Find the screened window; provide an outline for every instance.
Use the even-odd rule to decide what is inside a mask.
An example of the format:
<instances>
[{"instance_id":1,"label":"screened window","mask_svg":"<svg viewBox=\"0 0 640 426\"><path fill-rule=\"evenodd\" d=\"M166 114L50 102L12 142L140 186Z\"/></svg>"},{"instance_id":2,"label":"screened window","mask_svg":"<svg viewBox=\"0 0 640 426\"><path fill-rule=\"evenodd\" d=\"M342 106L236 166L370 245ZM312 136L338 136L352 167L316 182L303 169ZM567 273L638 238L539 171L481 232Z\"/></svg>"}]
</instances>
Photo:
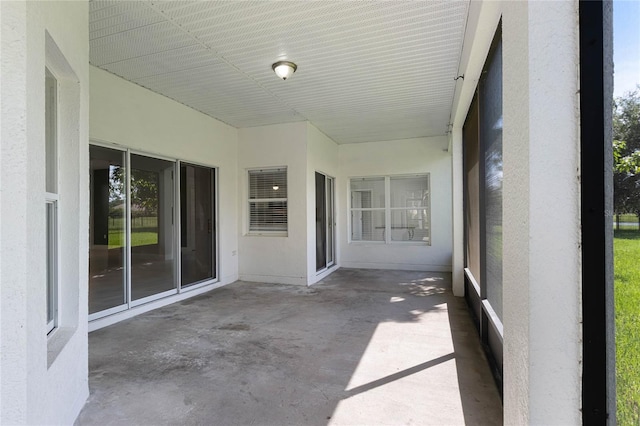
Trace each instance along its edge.
<instances>
[{"instance_id":1,"label":"screened window","mask_svg":"<svg viewBox=\"0 0 640 426\"><path fill-rule=\"evenodd\" d=\"M385 224L386 220L385 203L385 177L368 177L366 178L357 178L351 179L351 241L385 241Z\"/></svg>"},{"instance_id":2,"label":"screened window","mask_svg":"<svg viewBox=\"0 0 640 426\"><path fill-rule=\"evenodd\" d=\"M429 174L422 175L352 178L350 182L351 202L351 241L406 242L420 242L430 244L430 214Z\"/></svg>"},{"instance_id":3,"label":"screened window","mask_svg":"<svg viewBox=\"0 0 640 426\"><path fill-rule=\"evenodd\" d=\"M249 219L249 233L286 233L288 220L287 201L287 168L274 168L272 169L257 169L248 171L249 189L248 205Z\"/></svg>"},{"instance_id":4,"label":"screened window","mask_svg":"<svg viewBox=\"0 0 640 426\"><path fill-rule=\"evenodd\" d=\"M391 231L390 233L392 241L420 241L429 242L429 182L428 175L414 176L390 177L391 213Z\"/></svg>"},{"instance_id":5,"label":"screened window","mask_svg":"<svg viewBox=\"0 0 640 426\"><path fill-rule=\"evenodd\" d=\"M58 184L57 180L58 172L57 137L57 80L49 70L45 68L45 207L46 235L45 239L46 245L46 283L47 333L51 332L57 325L57 309L58 287L57 271L58 255L58 217L57 213L58 207Z\"/></svg>"}]
</instances>

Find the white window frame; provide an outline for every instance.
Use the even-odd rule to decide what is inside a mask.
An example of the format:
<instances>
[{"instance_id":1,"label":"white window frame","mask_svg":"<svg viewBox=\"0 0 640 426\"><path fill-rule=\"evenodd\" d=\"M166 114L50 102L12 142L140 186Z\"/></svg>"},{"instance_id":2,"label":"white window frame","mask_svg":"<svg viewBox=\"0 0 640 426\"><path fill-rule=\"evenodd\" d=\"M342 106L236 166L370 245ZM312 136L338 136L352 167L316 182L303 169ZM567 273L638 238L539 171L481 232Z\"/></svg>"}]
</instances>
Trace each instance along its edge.
<instances>
[{"instance_id":1,"label":"white window frame","mask_svg":"<svg viewBox=\"0 0 640 426\"><path fill-rule=\"evenodd\" d=\"M246 234L256 236L256 235L275 236L288 236L289 209L288 198L289 187L288 174L288 170L286 166L281 166L277 167L267 167L247 169L246 178L247 176L247 201L246 205L247 211L246 230ZM251 230L251 207L252 203L260 203L262 202L281 202L285 203L286 213L286 222L284 230ZM286 197L278 198L251 198L251 181L250 174L257 172L273 172L276 171L283 171L285 174L285 179L287 183L287 192Z\"/></svg>"},{"instance_id":2,"label":"white window frame","mask_svg":"<svg viewBox=\"0 0 640 426\"><path fill-rule=\"evenodd\" d=\"M45 125L45 191L44 195L45 201L46 239L46 318L46 331L49 336L59 325L59 311L58 307L59 299L59 224L58 211L59 207L58 182L58 102L59 80L49 67L45 67L45 120L52 120ZM55 88L51 94L48 89L47 77L52 78L55 84ZM50 208L53 214L48 214ZM48 312L53 316L49 318ZM51 115L46 112L51 111ZM50 148L51 152L47 153Z\"/></svg>"},{"instance_id":3,"label":"white window frame","mask_svg":"<svg viewBox=\"0 0 640 426\"><path fill-rule=\"evenodd\" d=\"M431 218L431 184L430 173L423 173L396 175L380 175L353 177L349 177L349 198L348 227L349 243L358 244L391 244L414 245L425 245L430 246L432 241L431 232L432 227ZM409 177L422 177L426 178L427 184L427 199L425 205L417 207L415 206L391 207L391 201L392 197L391 190L391 180L394 179L411 178ZM426 217L420 220L426 220L425 228L427 232L426 240L392 240L392 213L398 211L408 211L410 210L426 210ZM385 222L385 228L383 231L383 240L353 240L353 213L359 211L380 211L384 212ZM384 179L384 198L385 202L384 207L369 208L355 207L353 205L354 197L351 195L355 192L364 192L361 190L352 190L352 181L362 179Z\"/></svg>"},{"instance_id":4,"label":"white window frame","mask_svg":"<svg viewBox=\"0 0 640 426\"><path fill-rule=\"evenodd\" d=\"M365 177L353 177L349 179L349 193L350 207L348 224L349 222L349 242L373 244L385 244L385 237L381 240L373 240L353 239L354 231L352 222L354 213L358 212L361 215L366 212L371 212L371 218L373 222L373 214L377 212L382 212L384 216L384 221L385 225L381 235L385 236L389 233L386 233L388 218L388 211L387 207L389 202L388 197L388 183L384 176L369 176ZM362 206L354 207L354 202L355 198L362 200L362 196L359 197L354 197L354 193L358 193L362 194L366 193L370 194L369 200L373 201L373 191L370 189L352 190L352 181L357 180L363 180L366 179L372 179L381 180L385 188L384 191L384 205L381 207L372 207L370 204L367 208ZM379 227L374 228L379 230Z\"/></svg>"}]
</instances>

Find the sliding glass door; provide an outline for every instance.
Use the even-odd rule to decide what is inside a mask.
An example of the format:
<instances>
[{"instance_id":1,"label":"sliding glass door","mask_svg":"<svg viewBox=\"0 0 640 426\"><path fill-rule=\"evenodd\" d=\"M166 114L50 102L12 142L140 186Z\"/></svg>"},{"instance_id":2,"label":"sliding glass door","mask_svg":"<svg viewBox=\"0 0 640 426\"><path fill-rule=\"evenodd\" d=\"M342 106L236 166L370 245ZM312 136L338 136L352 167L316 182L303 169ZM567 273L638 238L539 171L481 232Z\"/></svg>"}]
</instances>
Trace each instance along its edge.
<instances>
[{"instance_id":1,"label":"sliding glass door","mask_svg":"<svg viewBox=\"0 0 640 426\"><path fill-rule=\"evenodd\" d=\"M95 319L164 297L176 294L185 288L196 288L195 284L207 285L217 279L215 211L215 169L130 152L126 150L92 145L90 149L90 207L89 308L90 320Z\"/></svg>"},{"instance_id":2,"label":"sliding glass door","mask_svg":"<svg viewBox=\"0 0 640 426\"><path fill-rule=\"evenodd\" d=\"M131 220L131 284L132 300L142 299L177 288L175 277L174 228L174 176L175 162L135 154L131 154L130 192L131 196L130 212Z\"/></svg>"},{"instance_id":3,"label":"sliding glass door","mask_svg":"<svg viewBox=\"0 0 640 426\"><path fill-rule=\"evenodd\" d=\"M327 257L327 266L333 265L335 261L335 230L334 223L335 225L334 188L334 179L326 176L326 192L327 214L327 230L326 241L327 251L326 249Z\"/></svg>"},{"instance_id":4,"label":"sliding glass door","mask_svg":"<svg viewBox=\"0 0 640 426\"><path fill-rule=\"evenodd\" d=\"M334 197L333 178L327 176L316 171L315 178L316 202L316 270L319 271L334 264L334 242L335 238L334 231Z\"/></svg>"},{"instance_id":5,"label":"sliding glass door","mask_svg":"<svg viewBox=\"0 0 640 426\"><path fill-rule=\"evenodd\" d=\"M213 194L214 182L214 170L204 167L181 163L180 168L180 202L181 280L182 288L214 278L215 274L215 245L214 200Z\"/></svg>"},{"instance_id":6,"label":"sliding glass door","mask_svg":"<svg viewBox=\"0 0 640 426\"><path fill-rule=\"evenodd\" d=\"M126 152L94 146L90 146L90 232L89 281L89 314L116 308L127 304L125 271L126 257L127 200L125 163Z\"/></svg>"}]
</instances>

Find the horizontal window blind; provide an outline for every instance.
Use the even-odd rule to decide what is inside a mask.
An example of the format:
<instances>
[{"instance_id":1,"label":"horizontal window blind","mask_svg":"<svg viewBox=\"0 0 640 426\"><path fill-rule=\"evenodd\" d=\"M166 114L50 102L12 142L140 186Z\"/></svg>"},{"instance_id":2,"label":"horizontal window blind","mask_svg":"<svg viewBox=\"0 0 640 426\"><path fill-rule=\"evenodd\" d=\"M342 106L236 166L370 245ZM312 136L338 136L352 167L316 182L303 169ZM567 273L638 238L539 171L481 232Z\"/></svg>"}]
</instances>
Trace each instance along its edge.
<instances>
[{"instance_id":1,"label":"horizontal window blind","mask_svg":"<svg viewBox=\"0 0 640 426\"><path fill-rule=\"evenodd\" d=\"M265 169L249 170L248 174L249 178L249 232L286 232L288 220L287 192L288 188L287 183L287 172L286 168L278 168L276 169Z\"/></svg>"}]
</instances>

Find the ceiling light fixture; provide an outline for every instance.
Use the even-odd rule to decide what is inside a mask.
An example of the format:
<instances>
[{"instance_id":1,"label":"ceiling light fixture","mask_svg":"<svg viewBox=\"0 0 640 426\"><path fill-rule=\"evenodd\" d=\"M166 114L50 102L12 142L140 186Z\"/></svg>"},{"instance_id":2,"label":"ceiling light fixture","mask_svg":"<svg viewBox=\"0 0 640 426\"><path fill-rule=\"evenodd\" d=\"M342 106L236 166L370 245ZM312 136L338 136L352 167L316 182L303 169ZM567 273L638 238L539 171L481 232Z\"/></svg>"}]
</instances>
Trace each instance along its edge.
<instances>
[{"instance_id":1,"label":"ceiling light fixture","mask_svg":"<svg viewBox=\"0 0 640 426\"><path fill-rule=\"evenodd\" d=\"M278 190L279 188L279 186L278 185L274 185L273 188L273 190Z\"/></svg>"},{"instance_id":2,"label":"ceiling light fixture","mask_svg":"<svg viewBox=\"0 0 640 426\"><path fill-rule=\"evenodd\" d=\"M297 67L295 63L288 61L278 61L271 66L276 75L283 80L287 80L296 71Z\"/></svg>"}]
</instances>

